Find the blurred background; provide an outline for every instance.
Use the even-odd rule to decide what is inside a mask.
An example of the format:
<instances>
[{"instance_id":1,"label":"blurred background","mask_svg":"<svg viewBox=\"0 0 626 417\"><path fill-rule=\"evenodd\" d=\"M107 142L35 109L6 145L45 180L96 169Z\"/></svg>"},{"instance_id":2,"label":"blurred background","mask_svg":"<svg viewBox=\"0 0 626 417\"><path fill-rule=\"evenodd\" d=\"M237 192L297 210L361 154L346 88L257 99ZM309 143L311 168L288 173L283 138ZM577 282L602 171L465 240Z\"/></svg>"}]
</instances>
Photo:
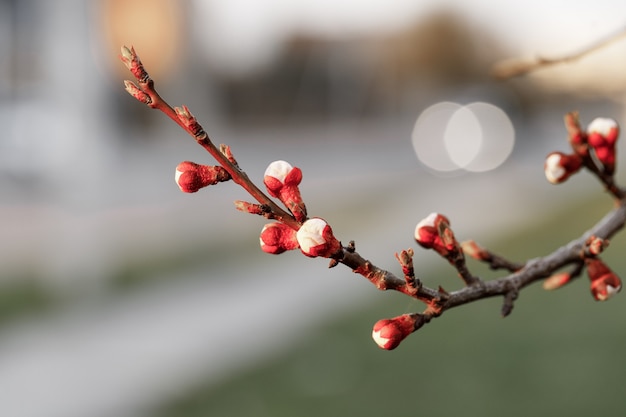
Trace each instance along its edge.
<instances>
[{"instance_id":1,"label":"blurred background","mask_svg":"<svg viewBox=\"0 0 626 417\"><path fill-rule=\"evenodd\" d=\"M183 159L211 165L211 158L171 122L127 96L122 80L132 78L118 58L120 45L134 45L162 95L173 105L187 104L216 143L229 144L243 169L259 184L267 164L282 158L303 169L302 191L311 215L324 217L343 241L355 240L360 254L399 274L393 253L412 246L414 224L434 210L448 215L458 239L472 238L515 261L542 255L581 234L613 206L594 178L582 173L555 189L543 176L543 157L552 150L567 151L563 114L578 109L584 124L599 116L624 120L626 41L618 42L580 60L505 82L489 76L493 63L509 58L560 57L624 30L626 5L619 1L599 0L589 3L405 0L332 1L218 0L1 0L0 5L0 272L0 415L13 417L188 416L440 415L495 416L622 414L626 401L621 353L626 348L624 304L620 297L607 303L594 303L584 278L555 293L545 293L538 284L523 292L511 317L501 320L499 298L452 310L387 353L371 342L371 326L379 319L420 310L422 306L396 294L383 294L344 267L328 271L326 262L291 253L275 257L260 252L257 237L265 221L233 210L232 201L248 197L231 182L189 196L178 191L173 170ZM460 288L454 272L432 252L416 251L417 275L430 287ZM623 238L618 235L603 258L624 276ZM471 270L487 279L500 276L473 262Z\"/></svg>"}]
</instances>

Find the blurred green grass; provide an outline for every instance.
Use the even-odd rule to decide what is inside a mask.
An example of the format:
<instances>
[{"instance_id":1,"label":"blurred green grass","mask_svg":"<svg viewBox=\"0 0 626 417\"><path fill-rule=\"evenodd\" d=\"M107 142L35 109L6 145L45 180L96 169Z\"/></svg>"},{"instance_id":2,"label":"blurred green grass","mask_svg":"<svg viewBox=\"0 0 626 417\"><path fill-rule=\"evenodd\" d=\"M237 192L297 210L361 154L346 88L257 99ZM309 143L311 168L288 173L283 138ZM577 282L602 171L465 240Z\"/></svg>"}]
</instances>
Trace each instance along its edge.
<instances>
[{"instance_id":1,"label":"blurred green grass","mask_svg":"<svg viewBox=\"0 0 626 417\"><path fill-rule=\"evenodd\" d=\"M397 294L382 294L363 308L307 331L297 345L248 371L223 379L218 385L208 381L180 394L176 400L163 405L154 415L161 417L229 416L415 416L520 416L536 415L601 416L622 415L626 404L624 377L620 357L626 346L626 336L622 331L626 318L623 295L604 303L595 302L590 294L586 276L557 291L546 292L537 284L522 291L511 316L504 319L499 316L501 298L488 299L449 311L405 340L394 352L381 351L370 339L371 326L379 319L421 309L420 305ZM567 208L513 236L504 236L486 246L499 253L520 260L545 254L581 234L610 209L610 199L593 198ZM602 257L623 277L626 261L623 256L624 238L619 234ZM421 273L441 282L451 291L453 272L447 266ZM487 279L497 275L472 261L471 269ZM346 279L354 278L346 271Z\"/></svg>"}]
</instances>

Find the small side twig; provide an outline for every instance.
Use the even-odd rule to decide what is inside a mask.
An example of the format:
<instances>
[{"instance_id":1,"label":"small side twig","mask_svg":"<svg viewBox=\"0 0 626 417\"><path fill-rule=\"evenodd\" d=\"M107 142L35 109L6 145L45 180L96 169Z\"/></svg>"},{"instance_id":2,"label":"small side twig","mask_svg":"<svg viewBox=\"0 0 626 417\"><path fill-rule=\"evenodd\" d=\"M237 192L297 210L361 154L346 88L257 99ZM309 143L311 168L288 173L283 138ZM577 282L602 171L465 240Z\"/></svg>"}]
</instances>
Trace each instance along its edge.
<instances>
[{"instance_id":1,"label":"small side twig","mask_svg":"<svg viewBox=\"0 0 626 417\"><path fill-rule=\"evenodd\" d=\"M538 57L531 59L522 59L516 58L499 62L494 65L491 70L492 76L498 79L508 79L524 75L541 69L560 64L572 62L580 59L626 37L626 28L622 28L617 32L606 37L573 53L554 58Z\"/></svg>"}]
</instances>

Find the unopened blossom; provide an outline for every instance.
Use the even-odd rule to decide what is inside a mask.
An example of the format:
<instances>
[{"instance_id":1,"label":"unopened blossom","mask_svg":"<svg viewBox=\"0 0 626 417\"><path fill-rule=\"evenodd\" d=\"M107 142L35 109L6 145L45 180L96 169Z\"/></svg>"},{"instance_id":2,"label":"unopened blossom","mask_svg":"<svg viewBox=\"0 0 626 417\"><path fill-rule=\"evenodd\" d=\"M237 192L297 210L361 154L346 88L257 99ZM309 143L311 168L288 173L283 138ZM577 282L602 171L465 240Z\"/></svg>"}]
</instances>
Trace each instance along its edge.
<instances>
[{"instance_id":1,"label":"unopened blossom","mask_svg":"<svg viewBox=\"0 0 626 417\"><path fill-rule=\"evenodd\" d=\"M270 195L279 199L291 212L298 221L304 221L307 216L306 207L302 199L298 186L302 179L302 171L285 161L279 160L271 163L267 168L264 174L264 183Z\"/></svg>"},{"instance_id":2,"label":"unopened blossom","mask_svg":"<svg viewBox=\"0 0 626 417\"><path fill-rule=\"evenodd\" d=\"M582 158L576 154L565 154L561 152L551 152L546 158L544 165L544 172L547 180L551 183L556 184L561 183L568 179L573 174L579 171L582 165Z\"/></svg>"},{"instance_id":3,"label":"unopened blossom","mask_svg":"<svg viewBox=\"0 0 626 417\"><path fill-rule=\"evenodd\" d=\"M279 254L289 250L297 249L299 246L296 236L296 231L287 225L277 222L266 224L263 228L260 235L260 245L262 250L267 253L274 254Z\"/></svg>"},{"instance_id":4,"label":"unopened blossom","mask_svg":"<svg viewBox=\"0 0 626 417\"><path fill-rule=\"evenodd\" d=\"M423 325L423 316L418 314L406 314L390 319L381 319L373 325L372 338L379 347L386 350L393 350L410 334Z\"/></svg>"},{"instance_id":5,"label":"unopened blossom","mask_svg":"<svg viewBox=\"0 0 626 417\"><path fill-rule=\"evenodd\" d=\"M193 193L204 187L215 184L219 182L230 180L230 175L224 168L217 166L210 166L198 164L188 161L183 161L176 167L175 176L175 180L180 189L184 192L189 193Z\"/></svg>"},{"instance_id":6,"label":"unopened blossom","mask_svg":"<svg viewBox=\"0 0 626 417\"><path fill-rule=\"evenodd\" d=\"M303 223L296 235L301 251L306 255L312 257L322 257L329 258L339 253L341 249L341 244L334 236L331 228L326 221L320 218L312 218Z\"/></svg>"},{"instance_id":7,"label":"unopened blossom","mask_svg":"<svg viewBox=\"0 0 626 417\"><path fill-rule=\"evenodd\" d=\"M622 284L620 279L603 261L598 258L586 258L585 261L588 275L591 282L590 285L590 289L593 296L597 301L603 301L607 300L620 291Z\"/></svg>"},{"instance_id":8,"label":"unopened blossom","mask_svg":"<svg viewBox=\"0 0 626 417\"><path fill-rule=\"evenodd\" d=\"M449 226L449 220L444 215L434 212L420 221L415 228L414 238L419 245L425 248L435 250L442 256L447 257L451 251L456 250L458 245L453 233Z\"/></svg>"},{"instance_id":9,"label":"unopened blossom","mask_svg":"<svg viewBox=\"0 0 626 417\"><path fill-rule=\"evenodd\" d=\"M603 164L606 173L610 174L614 173L616 154L616 149L615 145L619 135L619 126L617 122L610 118L595 118L589 125L587 131L589 145L594 149L597 159Z\"/></svg>"}]
</instances>

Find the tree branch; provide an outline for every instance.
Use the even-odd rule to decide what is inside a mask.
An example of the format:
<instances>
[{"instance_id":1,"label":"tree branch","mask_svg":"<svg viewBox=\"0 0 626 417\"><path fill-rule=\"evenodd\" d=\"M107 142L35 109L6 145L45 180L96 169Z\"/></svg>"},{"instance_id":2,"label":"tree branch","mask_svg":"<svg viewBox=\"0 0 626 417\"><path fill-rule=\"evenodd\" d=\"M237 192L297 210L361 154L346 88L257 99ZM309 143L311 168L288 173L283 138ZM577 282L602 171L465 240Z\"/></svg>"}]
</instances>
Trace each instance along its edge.
<instances>
[{"instance_id":1,"label":"tree branch","mask_svg":"<svg viewBox=\"0 0 626 417\"><path fill-rule=\"evenodd\" d=\"M581 128L577 112L565 115L565 124L573 154L554 152L547 157L544 168L547 180L558 185L583 168L598 178L615 200L617 206L583 235L547 255L520 263L507 260L471 241L459 243L455 237L447 217L434 212L418 223L414 234L417 244L445 258L456 271L465 286L453 292L425 287L415 275L412 249L403 250L395 255L402 269L402 278L378 267L358 253L353 242L344 247L333 234L332 229L322 218L309 218L298 187L302 177L301 170L284 161L275 161L265 170L264 181L269 196L259 189L239 167L228 146L215 147L204 130L186 106L173 108L158 95L151 80L134 50L123 46L121 58L140 85L125 81L126 90L139 101L166 114L188 133L215 158L219 166L209 167L189 162L178 164L176 176L179 187L186 192L194 192L203 187L231 179L247 191L259 204L236 201L236 209L275 221L263 227L260 239L262 251L275 254L299 248L305 256L329 258L331 268L340 263L366 278L379 290L394 290L421 301L426 305L424 311L381 320L374 325L373 338L383 349L394 349L407 336L447 310L485 298L500 296L504 299L501 312L504 317L510 314L521 290L534 282L550 277L566 266L573 266L571 272L550 281L550 290L564 285L586 267L591 283L591 291L596 300L606 300L621 289L621 280L598 258L609 239L625 226L626 218L626 192L614 183L615 145L619 131L617 123L610 119L595 119L586 131ZM492 269L505 269L511 274L485 282L472 274L466 265L465 254L489 264ZM279 200L287 209L281 208L270 196Z\"/></svg>"}]
</instances>

